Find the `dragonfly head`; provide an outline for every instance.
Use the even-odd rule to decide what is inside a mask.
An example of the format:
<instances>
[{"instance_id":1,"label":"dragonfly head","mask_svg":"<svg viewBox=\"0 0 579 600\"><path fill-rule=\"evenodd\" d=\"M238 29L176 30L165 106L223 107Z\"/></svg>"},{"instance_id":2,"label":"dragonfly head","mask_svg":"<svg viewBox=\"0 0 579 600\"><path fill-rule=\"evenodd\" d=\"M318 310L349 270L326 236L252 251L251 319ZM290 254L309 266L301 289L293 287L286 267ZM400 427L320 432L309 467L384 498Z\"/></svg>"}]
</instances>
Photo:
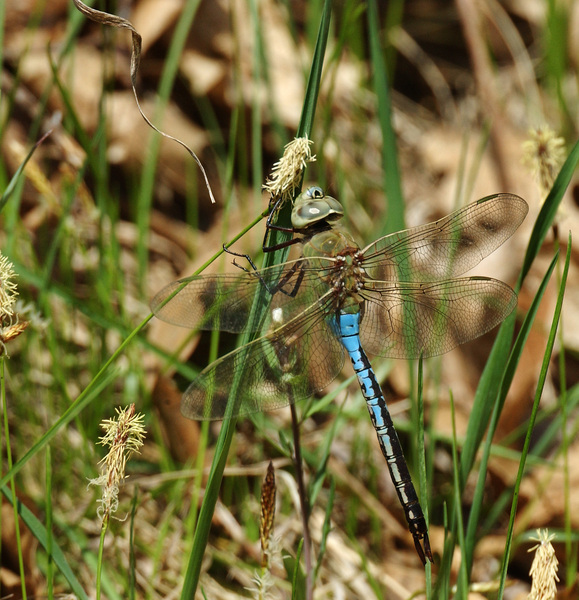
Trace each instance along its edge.
<instances>
[{"instance_id":1,"label":"dragonfly head","mask_svg":"<svg viewBox=\"0 0 579 600\"><path fill-rule=\"evenodd\" d=\"M342 206L335 198L325 195L323 189L317 186L314 186L309 188L297 197L294 203L291 217L291 221L294 228L299 229L304 229L316 223L323 221L329 222L338 220L344 215L344 210Z\"/></svg>"}]
</instances>

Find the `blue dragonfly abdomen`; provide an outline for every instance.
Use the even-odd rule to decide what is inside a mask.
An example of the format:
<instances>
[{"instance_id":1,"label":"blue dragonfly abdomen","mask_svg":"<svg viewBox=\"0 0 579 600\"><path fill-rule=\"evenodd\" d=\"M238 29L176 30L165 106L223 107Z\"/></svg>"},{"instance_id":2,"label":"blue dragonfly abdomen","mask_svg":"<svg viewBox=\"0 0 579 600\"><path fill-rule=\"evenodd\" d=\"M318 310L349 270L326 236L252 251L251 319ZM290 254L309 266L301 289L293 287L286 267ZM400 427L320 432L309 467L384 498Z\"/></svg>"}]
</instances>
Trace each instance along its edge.
<instances>
[{"instance_id":1,"label":"blue dragonfly abdomen","mask_svg":"<svg viewBox=\"0 0 579 600\"><path fill-rule=\"evenodd\" d=\"M360 312L342 313L336 317L335 326L342 342L348 353L365 399L372 423L375 428L381 450L386 460L392 481L405 514L409 529L413 537L416 550L424 564L427 558L432 562L432 557L426 521L416 493L397 433L388 409L383 393L373 370L360 342Z\"/></svg>"}]
</instances>

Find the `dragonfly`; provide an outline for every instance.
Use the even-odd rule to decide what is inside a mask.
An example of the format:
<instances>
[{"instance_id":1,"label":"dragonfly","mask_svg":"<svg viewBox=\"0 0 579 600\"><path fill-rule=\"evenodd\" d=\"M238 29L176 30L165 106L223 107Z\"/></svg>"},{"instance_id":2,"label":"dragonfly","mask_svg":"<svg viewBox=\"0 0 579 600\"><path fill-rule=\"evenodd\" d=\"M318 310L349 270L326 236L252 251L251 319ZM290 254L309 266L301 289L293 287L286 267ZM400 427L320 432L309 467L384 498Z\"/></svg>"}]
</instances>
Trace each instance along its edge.
<instances>
[{"instance_id":1,"label":"dragonfly","mask_svg":"<svg viewBox=\"0 0 579 600\"><path fill-rule=\"evenodd\" d=\"M387 235L362 248L339 222L345 213L341 204L315 185L297 196L291 214L292 227L302 251L297 258L261 270L240 268L238 273L195 276L170 283L153 298L151 305L156 316L167 322L197 330L220 330L234 333L251 332L256 338L213 362L203 370L184 392L180 408L185 417L196 420L216 420L276 409L310 397L325 388L341 372L347 354L351 360L417 552L423 564L433 560L426 521L383 393L366 352L379 357L414 359L442 354L493 329L514 310L518 297L506 283L482 276L461 277L508 239L524 219L529 209L525 201L512 193L490 195L432 223Z\"/></svg>"}]
</instances>

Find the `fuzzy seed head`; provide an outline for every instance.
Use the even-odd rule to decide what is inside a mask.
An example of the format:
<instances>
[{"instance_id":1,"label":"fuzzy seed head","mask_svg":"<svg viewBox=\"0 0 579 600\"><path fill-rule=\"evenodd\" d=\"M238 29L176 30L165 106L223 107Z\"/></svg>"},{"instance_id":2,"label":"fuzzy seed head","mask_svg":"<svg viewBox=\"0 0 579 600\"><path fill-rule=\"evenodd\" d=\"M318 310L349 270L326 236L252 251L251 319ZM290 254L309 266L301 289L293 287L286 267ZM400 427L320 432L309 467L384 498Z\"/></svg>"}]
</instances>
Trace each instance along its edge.
<instances>
[{"instance_id":1,"label":"fuzzy seed head","mask_svg":"<svg viewBox=\"0 0 579 600\"><path fill-rule=\"evenodd\" d=\"M101 460L102 470L100 477L90 481L90 484L102 487L102 495L97 512L100 519L104 522L108 521L110 515L118 509L118 498L119 486L126 477L125 472L126 462L133 452L138 452L142 445L145 432L143 425L144 414L135 414L135 405L131 404L127 409L116 408L117 418L104 420L101 425L105 433L99 441L102 445L109 446L109 450L106 456Z\"/></svg>"},{"instance_id":2,"label":"fuzzy seed head","mask_svg":"<svg viewBox=\"0 0 579 600\"><path fill-rule=\"evenodd\" d=\"M13 308L16 301L16 296L18 295L16 283L13 281L16 276L13 268L13 264L0 251L0 319L7 317L11 317L15 314Z\"/></svg>"},{"instance_id":3,"label":"fuzzy seed head","mask_svg":"<svg viewBox=\"0 0 579 600\"><path fill-rule=\"evenodd\" d=\"M532 538L539 543L529 550L529 552L536 551L530 571L532 581L532 585L528 600L555 600L557 593L556 583L559 579L557 574L558 568L558 562L551 541L555 536L548 534L548 530L543 530L537 529L537 538Z\"/></svg>"},{"instance_id":4,"label":"fuzzy seed head","mask_svg":"<svg viewBox=\"0 0 579 600\"><path fill-rule=\"evenodd\" d=\"M269 543L273 528L275 512L276 487L274 470L272 462L270 461L265 479L262 487L261 500L260 529L260 537L262 553L262 557L261 566L265 568L269 565L268 552Z\"/></svg>"},{"instance_id":5,"label":"fuzzy seed head","mask_svg":"<svg viewBox=\"0 0 579 600\"><path fill-rule=\"evenodd\" d=\"M306 168L308 163L315 161L315 156L311 154L310 146L314 143L306 137L302 138L296 138L285 146L284 153L281 159L275 163L263 189L271 194L273 204L281 197L284 198L284 202L291 200L293 193L301 184L303 173Z\"/></svg>"},{"instance_id":6,"label":"fuzzy seed head","mask_svg":"<svg viewBox=\"0 0 579 600\"><path fill-rule=\"evenodd\" d=\"M565 157L565 143L563 138L557 137L555 132L549 126L545 126L529 130L528 134L529 136L528 140L523 143L523 156L522 161L533 173L538 180L541 195L544 196L549 192L562 165Z\"/></svg>"}]
</instances>

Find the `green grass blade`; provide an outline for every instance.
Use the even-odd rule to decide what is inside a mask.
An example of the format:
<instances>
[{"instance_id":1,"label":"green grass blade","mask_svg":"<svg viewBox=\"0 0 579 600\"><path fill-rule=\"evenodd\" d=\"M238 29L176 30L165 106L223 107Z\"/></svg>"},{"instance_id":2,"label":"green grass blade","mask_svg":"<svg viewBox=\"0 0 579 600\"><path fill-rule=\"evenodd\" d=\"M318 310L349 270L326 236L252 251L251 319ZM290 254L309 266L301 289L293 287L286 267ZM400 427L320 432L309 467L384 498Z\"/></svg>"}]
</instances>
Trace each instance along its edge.
<instances>
[{"instance_id":1,"label":"green grass blade","mask_svg":"<svg viewBox=\"0 0 579 600\"><path fill-rule=\"evenodd\" d=\"M49 541L49 537L44 526L26 506L16 499L18 514L34 537L36 538L45 550L51 549L51 557L54 563L68 582L74 594L79 598L83 600L88 600L88 596L75 576L64 555L53 539ZM1 485L1 491L11 504L14 500L11 491L7 486Z\"/></svg>"},{"instance_id":2,"label":"green grass blade","mask_svg":"<svg viewBox=\"0 0 579 600\"><path fill-rule=\"evenodd\" d=\"M306 89L305 97L297 133L297 137L311 137L314 119L321 81L324 58L328 39L331 14L331 0L325 0L310 72Z\"/></svg>"},{"instance_id":3,"label":"green grass blade","mask_svg":"<svg viewBox=\"0 0 579 600\"><path fill-rule=\"evenodd\" d=\"M145 162L143 166L135 217L138 231L140 235L137 247L140 280L144 281L148 263L149 223L155 182L157 175L157 165L162 137L155 131L151 131ZM199 5L201 0L188 0L184 5L176 24L158 88L157 101L153 121L161 126L163 115L167 106L179 67L181 55Z\"/></svg>"},{"instance_id":4,"label":"green grass blade","mask_svg":"<svg viewBox=\"0 0 579 600\"><path fill-rule=\"evenodd\" d=\"M329 32L331 13L331 0L325 0L319 27L317 39L307 84L300 120L297 131L296 137L306 137L311 140L311 135L320 87L325 54ZM264 267L270 266L283 262L287 257L288 249L283 249L278 251L267 253L264 260ZM281 208L278 216L277 223L282 226L290 226L291 205L287 204ZM272 247L290 238L291 234L272 230L270 240Z\"/></svg>"},{"instance_id":5,"label":"green grass blade","mask_svg":"<svg viewBox=\"0 0 579 600\"><path fill-rule=\"evenodd\" d=\"M468 596L468 577L466 568L468 562L466 554L465 531L463 518L461 510L457 510L456 528L457 530L456 536L459 541L459 546L461 550L461 562L458 582L459 596L462 594L465 598ZM458 459L457 440L456 430L455 407L453 396L451 392L450 397L450 404L452 423L452 447L453 465L454 487L454 494L453 501L457 507L461 505L459 478L460 476L458 467L459 463Z\"/></svg>"},{"instance_id":6,"label":"green grass blade","mask_svg":"<svg viewBox=\"0 0 579 600\"><path fill-rule=\"evenodd\" d=\"M461 456L461 486L463 486L471 469L481 441L490 419L490 411L485 412L485 399L495 398L499 388L499 383L502 379L502 370L509 352L516 316L513 312L502 324L480 380L475 399L475 408L480 401L484 405L475 418L474 413L469 420L466 437L467 441ZM539 251L547 232L552 225L559 205L573 173L579 160L579 141L570 153L553 186L536 221L529 243L516 289L520 289L522 283Z\"/></svg>"},{"instance_id":7,"label":"green grass blade","mask_svg":"<svg viewBox=\"0 0 579 600\"><path fill-rule=\"evenodd\" d=\"M306 583L304 575L300 568L300 561L304 547L304 541L302 537L297 549L295 561L290 558L285 560L284 563L291 565L293 575L292 578L292 600L298 600L306 597Z\"/></svg>"},{"instance_id":8,"label":"green grass blade","mask_svg":"<svg viewBox=\"0 0 579 600\"><path fill-rule=\"evenodd\" d=\"M500 586L498 595L499 599L503 597L514 529L514 523L518 501L518 497L528 455L534 426L551 359L561 314L564 295L570 263L572 245L571 232L569 234L566 258L552 323L543 359L528 427L513 493L513 498L507 534L507 538L501 573Z\"/></svg>"},{"instance_id":9,"label":"green grass blade","mask_svg":"<svg viewBox=\"0 0 579 600\"><path fill-rule=\"evenodd\" d=\"M51 600L54 596L54 568L53 547L54 543L53 534L53 504L52 500L53 482L52 455L50 446L47 446L45 457L45 466L46 474L45 478L46 486L45 498L46 544L45 550L47 555L46 576L47 597Z\"/></svg>"},{"instance_id":10,"label":"green grass blade","mask_svg":"<svg viewBox=\"0 0 579 600\"><path fill-rule=\"evenodd\" d=\"M332 527L331 522L331 516L334 505L335 491L335 481L333 477L329 477L329 483L328 496L321 536L319 551L317 557L312 579L314 588L315 586L316 580L324 558L327 546L327 539Z\"/></svg>"},{"instance_id":11,"label":"green grass blade","mask_svg":"<svg viewBox=\"0 0 579 600\"><path fill-rule=\"evenodd\" d=\"M6 188L0 197L0 212L1 212L15 189L18 181L26 165L31 158L35 151L52 132L52 128L42 136L33 146L23 161L19 166L12 177Z\"/></svg>"},{"instance_id":12,"label":"green grass blade","mask_svg":"<svg viewBox=\"0 0 579 600\"><path fill-rule=\"evenodd\" d=\"M383 140L383 150L382 154L383 164L384 188L388 204L388 209L383 234L405 229L404 210L404 202L397 156L396 136L392 124L392 111L389 82L379 37L379 17L376 0L369 0L367 16L371 60L375 91L378 102L378 114Z\"/></svg>"},{"instance_id":13,"label":"green grass blade","mask_svg":"<svg viewBox=\"0 0 579 600\"><path fill-rule=\"evenodd\" d=\"M424 422L423 372L423 360L421 356L418 362L417 399L417 411L415 427L414 431L418 432L416 445L419 480L419 499L420 505L423 511L427 526L429 525L428 497L427 490L429 489L427 481L426 454L424 440L425 435ZM426 563L426 578L427 600L431 597L432 570L431 564L428 560Z\"/></svg>"},{"instance_id":14,"label":"green grass blade","mask_svg":"<svg viewBox=\"0 0 579 600\"><path fill-rule=\"evenodd\" d=\"M493 412L491 404L498 396L500 387L504 381L504 366L507 362L516 319L514 312L502 324L480 380L468 425L461 457L461 471L460 484L463 489ZM571 151L544 203L533 229L516 289L519 289L541 247L543 241L552 224L565 191L579 160L579 141ZM467 531L467 546L471 542ZM448 548L452 548L452 540Z\"/></svg>"},{"instance_id":15,"label":"green grass blade","mask_svg":"<svg viewBox=\"0 0 579 600\"><path fill-rule=\"evenodd\" d=\"M492 441L505 401L524 347L529 335L541 301L545 292L558 258L557 255L552 261L543 279L524 320L506 365L500 384L500 390L494 401L494 406L483 407L480 403L473 408L473 414L470 418L483 418L478 414L478 410L488 410L492 416L483 450L479 472L479 476L473 497L467 530L464 553L467 564L467 573L470 572L476 541L476 533L479 525L484 495L484 488L487 470L487 466L491 451Z\"/></svg>"}]
</instances>

